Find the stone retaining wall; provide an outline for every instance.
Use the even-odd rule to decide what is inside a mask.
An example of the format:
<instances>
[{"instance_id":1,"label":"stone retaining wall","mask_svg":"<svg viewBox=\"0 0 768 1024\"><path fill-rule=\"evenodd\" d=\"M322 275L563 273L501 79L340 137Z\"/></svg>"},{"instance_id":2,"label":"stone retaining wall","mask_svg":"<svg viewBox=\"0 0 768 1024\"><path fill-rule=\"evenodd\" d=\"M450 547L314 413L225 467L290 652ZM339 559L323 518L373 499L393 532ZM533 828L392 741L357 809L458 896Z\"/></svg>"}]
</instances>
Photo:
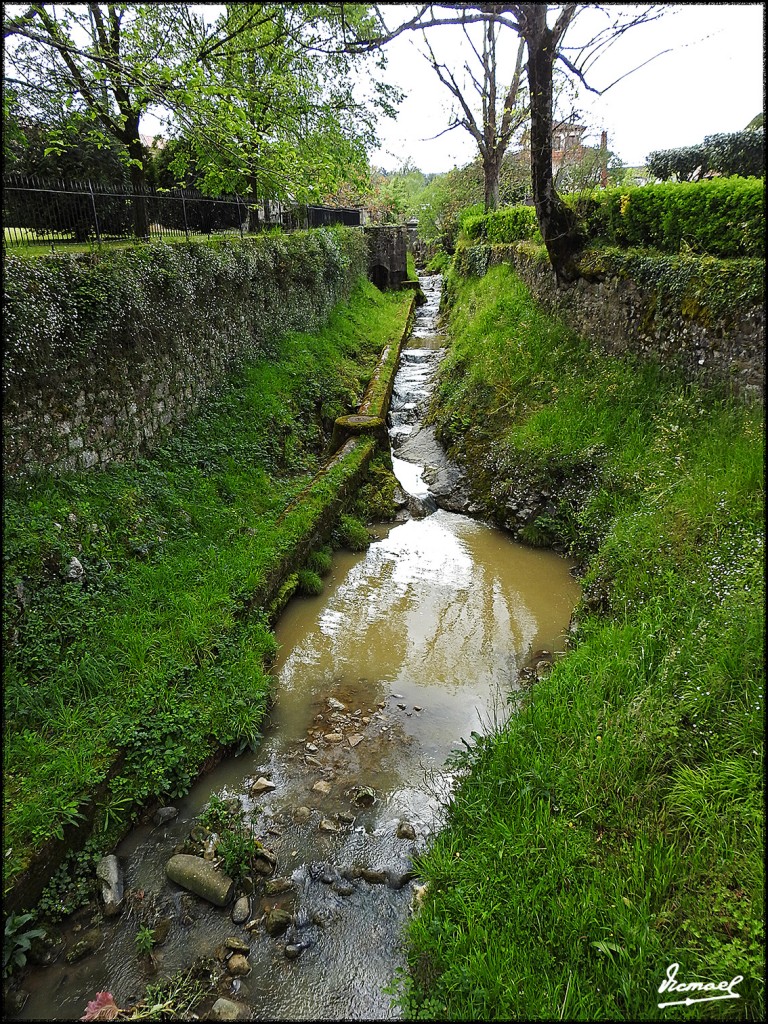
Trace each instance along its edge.
<instances>
[{"instance_id":1,"label":"stone retaining wall","mask_svg":"<svg viewBox=\"0 0 768 1024\"><path fill-rule=\"evenodd\" d=\"M726 381L734 393L749 398L762 398L764 391L765 357L765 311L763 305L751 305L729 310L726 318L699 318L695 315L686 315L673 307L663 288L644 288L630 277L605 275L602 280L580 279L571 285L558 287L550 266L521 246L488 246L488 265L503 262L510 263L542 306L562 319L577 332L610 353L633 355L662 362L681 371L687 380Z\"/></svg>"},{"instance_id":2,"label":"stone retaining wall","mask_svg":"<svg viewBox=\"0 0 768 1024\"><path fill-rule=\"evenodd\" d=\"M333 237L319 232L210 247L202 243L154 246L96 257L9 258L6 267L6 364L4 368L4 472L11 476L86 470L128 460L160 441L190 416L240 361L266 353L288 330L314 331L324 323L333 306L349 296L353 283L367 271L367 248L360 229L346 229L346 234Z\"/></svg>"}]
</instances>

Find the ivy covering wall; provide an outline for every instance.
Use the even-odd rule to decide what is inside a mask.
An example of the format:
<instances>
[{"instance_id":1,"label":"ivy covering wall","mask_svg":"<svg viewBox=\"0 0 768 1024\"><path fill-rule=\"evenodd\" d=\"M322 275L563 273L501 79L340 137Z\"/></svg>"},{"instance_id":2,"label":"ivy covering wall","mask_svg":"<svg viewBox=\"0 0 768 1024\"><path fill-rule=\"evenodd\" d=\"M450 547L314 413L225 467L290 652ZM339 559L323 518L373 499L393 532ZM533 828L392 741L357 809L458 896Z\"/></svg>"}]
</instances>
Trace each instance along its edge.
<instances>
[{"instance_id":1,"label":"ivy covering wall","mask_svg":"<svg viewBox=\"0 0 768 1024\"><path fill-rule=\"evenodd\" d=\"M580 278L568 288L558 288L544 246L531 241L502 244L460 244L453 262L457 273L466 276L484 276L490 267L505 263L511 264L544 308L562 317L575 330L609 352L639 356L681 370L686 378L724 382L736 393L746 396L762 396L765 366L764 261L759 259L719 259L687 253L671 256L640 250L593 246L585 250L578 259Z\"/></svg>"},{"instance_id":2,"label":"ivy covering wall","mask_svg":"<svg viewBox=\"0 0 768 1024\"><path fill-rule=\"evenodd\" d=\"M186 417L239 361L266 353L286 331L312 331L323 323L334 305L348 296L354 282L367 270L367 241L359 229L337 228L228 241L141 245L104 253L39 257L7 257L5 279L4 468L8 474L81 469L125 460Z\"/></svg>"}]
</instances>

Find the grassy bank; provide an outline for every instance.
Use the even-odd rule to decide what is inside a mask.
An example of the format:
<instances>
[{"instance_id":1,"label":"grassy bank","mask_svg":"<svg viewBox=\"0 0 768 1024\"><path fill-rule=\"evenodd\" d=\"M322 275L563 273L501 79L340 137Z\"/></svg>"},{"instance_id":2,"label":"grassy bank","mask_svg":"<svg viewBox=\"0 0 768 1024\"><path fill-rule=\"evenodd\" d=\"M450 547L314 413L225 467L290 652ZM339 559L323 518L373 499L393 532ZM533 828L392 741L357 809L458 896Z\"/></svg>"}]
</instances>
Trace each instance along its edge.
<instances>
[{"instance_id":1,"label":"grassy bank","mask_svg":"<svg viewBox=\"0 0 768 1024\"><path fill-rule=\"evenodd\" d=\"M107 839L129 815L135 802L156 796L171 799L183 793L209 753L218 745L251 743L257 736L270 685L265 666L275 649L266 609L242 610L316 520L320 506L362 458L363 445L336 466L297 503L317 467L337 416L357 407L382 347L400 341L411 299L410 293L383 294L362 280L348 305L336 309L324 330L312 335L291 334L275 345L271 356L244 366L205 405L204 411L149 457L104 471L9 482L5 492L4 587L5 714L4 729L4 858L6 891L42 845L81 819L89 795L112 773L97 818L97 833ZM314 588L322 557L300 578Z\"/></svg>"},{"instance_id":2,"label":"grassy bank","mask_svg":"<svg viewBox=\"0 0 768 1024\"><path fill-rule=\"evenodd\" d=\"M763 772L764 512L762 408L733 404L718 392L684 384L659 369L604 356L540 311L508 267L496 267L481 279L452 280L451 349L444 365L433 418L454 455L464 459L489 510L509 502L519 479L561 486L546 520L532 526L531 539L559 542L585 561L584 598L572 651L531 692L503 732L479 742L467 757L448 825L418 866L429 883L425 904L410 926L409 974L400 990L407 1016L439 1019L763 1019ZM676 962L679 982L728 982L740 974L739 998L660 1010L656 1003L710 993L658 994L659 985Z\"/></svg>"}]
</instances>

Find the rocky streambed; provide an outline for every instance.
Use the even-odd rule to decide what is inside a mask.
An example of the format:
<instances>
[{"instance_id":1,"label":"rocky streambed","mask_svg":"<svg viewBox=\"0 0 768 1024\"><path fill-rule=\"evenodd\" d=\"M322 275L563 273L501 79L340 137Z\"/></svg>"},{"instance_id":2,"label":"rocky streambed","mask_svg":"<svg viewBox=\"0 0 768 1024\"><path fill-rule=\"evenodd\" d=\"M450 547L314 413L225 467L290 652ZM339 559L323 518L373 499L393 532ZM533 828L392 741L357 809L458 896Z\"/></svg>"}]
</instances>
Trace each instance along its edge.
<instances>
[{"instance_id":1,"label":"rocky streambed","mask_svg":"<svg viewBox=\"0 0 768 1024\"><path fill-rule=\"evenodd\" d=\"M545 672L566 628L579 593L566 561L551 553L515 545L506 534L470 517L459 471L449 463L421 419L444 341L437 327L440 278L422 278L426 298L401 359L389 416L393 461L403 492L400 523L379 526L366 553L337 552L323 595L292 600L276 625L280 652L275 668L275 699L258 749L223 761L185 797L135 829L99 869L103 882L102 903L79 913L47 955L53 963L30 970L22 1019L79 1019L100 991L123 1009L137 1006L147 984L182 977L207 992L194 1011L201 1019L386 1019L399 1015L385 989L403 964L402 930L421 897L416 858L440 823L455 771L449 758L477 733L487 732L510 712L508 696L531 665Z\"/></svg>"}]
</instances>

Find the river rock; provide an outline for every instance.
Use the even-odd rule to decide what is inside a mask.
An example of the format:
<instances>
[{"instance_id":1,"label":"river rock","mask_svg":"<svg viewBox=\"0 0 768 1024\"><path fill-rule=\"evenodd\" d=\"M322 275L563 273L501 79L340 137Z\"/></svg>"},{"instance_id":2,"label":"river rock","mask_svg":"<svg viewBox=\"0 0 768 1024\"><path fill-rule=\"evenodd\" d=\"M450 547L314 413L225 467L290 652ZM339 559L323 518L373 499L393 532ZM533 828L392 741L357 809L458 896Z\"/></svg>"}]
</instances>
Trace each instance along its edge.
<instances>
[{"instance_id":1,"label":"river rock","mask_svg":"<svg viewBox=\"0 0 768 1024\"><path fill-rule=\"evenodd\" d=\"M324 734L324 739L329 743L338 743L342 742L343 738L343 734L336 732L333 732Z\"/></svg>"},{"instance_id":2,"label":"river rock","mask_svg":"<svg viewBox=\"0 0 768 1024\"><path fill-rule=\"evenodd\" d=\"M166 940L172 926L172 919L169 917L165 917L160 919L158 923L153 930L153 940L156 945L162 945Z\"/></svg>"},{"instance_id":3,"label":"river rock","mask_svg":"<svg viewBox=\"0 0 768 1024\"><path fill-rule=\"evenodd\" d=\"M211 1019L218 1021L233 1021L243 1018L247 1008L242 1004L237 1003L224 997L220 997L215 1002L211 1010Z\"/></svg>"},{"instance_id":4,"label":"river rock","mask_svg":"<svg viewBox=\"0 0 768 1024\"><path fill-rule=\"evenodd\" d=\"M27 956L28 963L39 966L47 966L55 962L66 946L65 938L60 932L50 929L32 941Z\"/></svg>"},{"instance_id":5,"label":"river rock","mask_svg":"<svg viewBox=\"0 0 768 1024\"><path fill-rule=\"evenodd\" d=\"M375 870L367 868L362 868L360 871L360 877L361 877L370 884L385 884L387 881L387 874L382 870Z\"/></svg>"},{"instance_id":6,"label":"river rock","mask_svg":"<svg viewBox=\"0 0 768 1024\"><path fill-rule=\"evenodd\" d=\"M267 913L265 921L265 927L268 934L273 937L280 935L286 930L291 922L292 915L287 911L280 908L274 908Z\"/></svg>"},{"instance_id":7,"label":"river rock","mask_svg":"<svg viewBox=\"0 0 768 1024\"><path fill-rule=\"evenodd\" d=\"M241 939L233 936L231 937L227 937L224 941L225 946L230 950L234 952L238 952L247 955L250 953L250 946Z\"/></svg>"},{"instance_id":8,"label":"river rock","mask_svg":"<svg viewBox=\"0 0 768 1024\"><path fill-rule=\"evenodd\" d=\"M190 840L198 845L206 842L210 835L210 831L203 825L197 822L190 831Z\"/></svg>"},{"instance_id":9,"label":"river rock","mask_svg":"<svg viewBox=\"0 0 768 1024\"><path fill-rule=\"evenodd\" d=\"M351 747L354 747L363 741L364 737L359 734L355 734L348 736L348 742Z\"/></svg>"},{"instance_id":10,"label":"river rock","mask_svg":"<svg viewBox=\"0 0 768 1024\"><path fill-rule=\"evenodd\" d=\"M250 794L253 796L258 795L264 792L272 791L276 788L275 784L261 775L250 787Z\"/></svg>"},{"instance_id":11,"label":"river rock","mask_svg":"<svg viewBox=\"0 0 768 1024\"><path fill-rule=\"evenodd\" d=\"M325 818L320 821L319 828L320 830L326 832L335 832L339 831L339 827L336 823L329 819Z\"/></svg>"},{"instance_id":12,"label":"river rock","mask_svg":"<svg viewBox=\"0 0 768 1024\"><path fill-rule=\"evenodd\" d=\"M293 813L293 818L296 824L305 824L309 819L311 815L311 811L309 807L301 804Z\"/></svg>"},{"instance_id":13,"label":"river rock","mask_svg":"<svg viewBox=\"0 0 768 1024\"><path fill-rule=\"evenodd\" d=\"M332 697L329 697L326 702L330 710L342 712L346 710L346 706L343 703Z\"/></svg>"},{"instance_id":14,"label":"river rock","mask_svg":"<svg viewBox=\"0 0 768 1024\"><path fill-rule=\"evenodd\" d=\"M184 854L176 854L170 858L166 865L166 875L172 881L217 906L226 906L234 894L235 883L228 875L203 858Z\"/></svg>"},{"instance_id":15,"label":"river rock","mask_svg":"<svg viewBox=\"0 0 768 1024\"><path fill-rule=\"evenodd\" d=\"M394 890L400 890L410 881L417 876L413 870L399 871L388 867L384 872L387 885Z\"/></svg>"},{"instance_id":16,"label":"river rock","mask_svg":"<svg viewBox=\"0 0 768 1024\"><path fill-rule=\"evenodd\" d=\"M326 795L331 792L331 784L324 780L320 780L312 786L313 791Z\"/></svg>"},{"instance_id":17,"label":"river rock","mask_svg":"<svg viewBox=\"0 0 768 1024\"><path fill-rule=\"evenodd\" d=\"M90 929L84 933L82 937L67 953L66 957L67 963L74 963L95 952L101 946L103 939L102 932L98 929Z\"/></svg>"},{"instance_id":18,"label":"river rock","mask_svg":"<svg viewBox=\"0 0 768 1024\"><path fill-rule=\"evenodd\" d=\"M412 824L404 820L401 820L398 825L397 830L397 837L401 839L416 840L416 835L415 830Z\"/></svg>"},{"instance_id":19,"label":"river rock","mask_svg":"<svg viewBox=\"0 0 768 1024\"><path fill-rule=\"evenodd\" d=\"M123 874L118 859L115 855L107 855L100 860L96 869L96 874L101 884L101 894L104 905L104 912L106 916L114 916L121 911L124 900L124 887Z\"/></svg>"},{"instance_id":20,"label":"river rock","mask_svg":"<svg viewBox=\"0 0 768 1024\"><path fill-rule=\"evenodd\" d=\"M258 849L254 856L254 868L261 876L269 876L273 874L277 865L277 857L272 851L260 844Z\"/></svg>"},{"instance_id":21,"label":"river rock","mask_svg":"<svg viewBox=\"0 0 768 1024\"><path fill-rule=\"evenodd\" d=\"M237 924L241 924L248 920L250 916L250 898L246 895L242 895L235 903L231 915L232 921Z\"/></svg>"},{"instance_id":22,"label":"river rock","mask_svg":"<svg viewBox=\"0 0 768 1024\"><path fill-rule=\"evenodd\" d=\"M69 562L66 570L65 577L68 581L77 582L79 583L83 581L85 576L85 572L81 563L76 557L72 557Z\"/></svg>"},{"instance_id":23,"label":"river rock","mask_svg":"<svg viewBox=\"0 0 768 1024\"><path fill-rule=\"evenodd\" d=\"M158 809L153 816L153 823L156 827L160 827L175 819L179 813L178 808L171 806L165 806Z\"/></svg>"},{"instance_id":24,"label":"river rock","mask_svg":"<svg viewBox=\"0 0 768 1024\"><path fill-rule=\"evenodd\" d=\"M244 977L251 973L252 968L246 957L241 953L234 953L227 962L227 970L230 975L234 977Z\"/></svg>"},{"instance_id":25,"label":"river rock","mask_svg":"<svg viewBox=\"0 0 768 1024\"><path fill-rule=\"evenodd\" d=\"M266 894L271 896L278 895L291 890L294 888L294 883L288 878L277 877L279 878L272 878L266 881L264 890Z\"/></svg>"},{"instance_id":26,"label":"river rock","mask_svg":"<svg viewBox=\"0 0 768 1024\"><path fill-rule=\"evenodd\" d=\"M374 803L376 798L374 789L367 787L358 787L354 792L354 799L357 804L361 806L370 806Z\"/></svg>"}]
</instances>

